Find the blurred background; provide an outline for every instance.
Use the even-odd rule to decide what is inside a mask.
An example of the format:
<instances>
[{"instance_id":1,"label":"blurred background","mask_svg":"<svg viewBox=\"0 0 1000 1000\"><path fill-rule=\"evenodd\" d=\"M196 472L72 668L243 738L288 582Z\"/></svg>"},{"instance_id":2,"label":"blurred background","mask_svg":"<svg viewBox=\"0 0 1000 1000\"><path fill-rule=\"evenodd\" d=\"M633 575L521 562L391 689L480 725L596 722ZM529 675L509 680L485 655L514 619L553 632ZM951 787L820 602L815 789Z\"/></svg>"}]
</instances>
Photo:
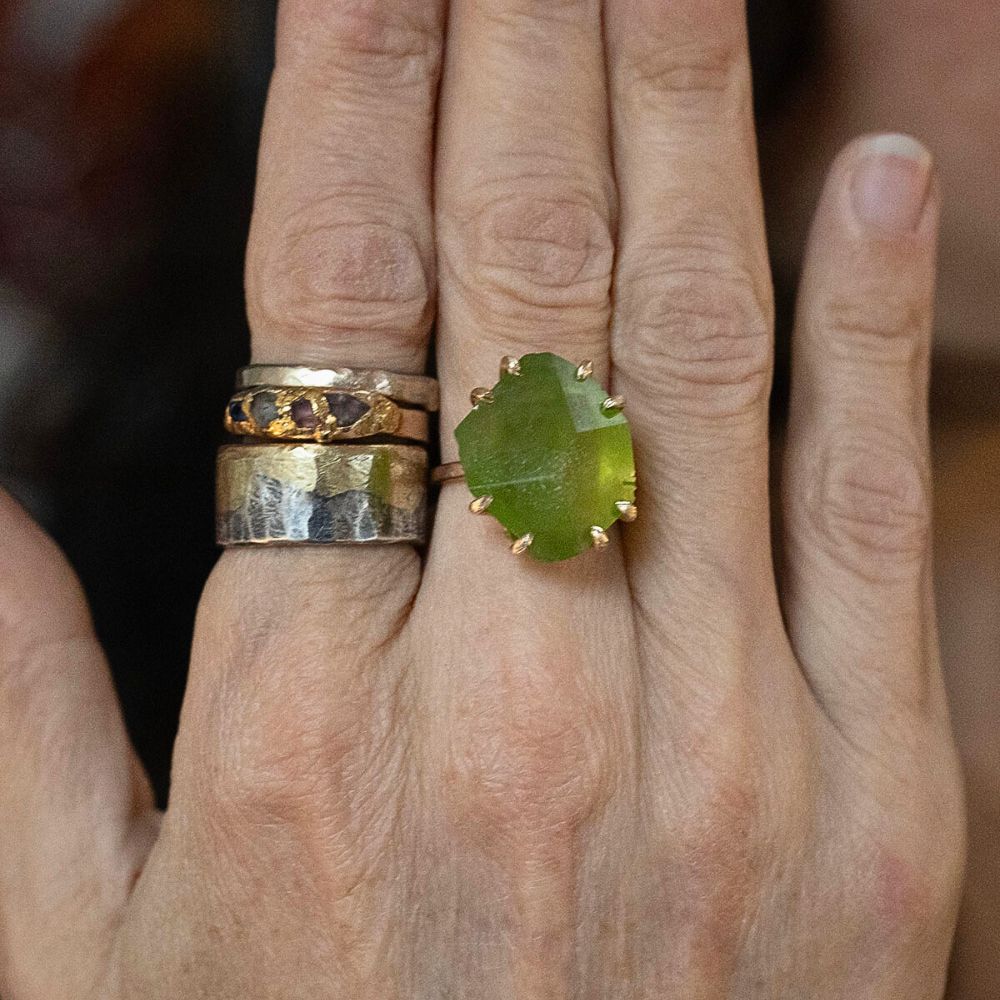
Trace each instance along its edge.
<instances>
[{"instance_id":1,"label":"blurred background","mask_svg":"<svg viewBox=\"0 0 1000 1000\"><path fill-rule=\"evenodd\" d=\"M247 348L242 296L242 253L250 212L257 139L271 56L274 3L206 0L0 0L0 419L1 481L53 532L82 577L117 679L131 731L163 802L196 601L215 557L212 535L213 453L221 436L220 407L230 392L234 368L246 362Z\"/></svg>"}]
</instances>

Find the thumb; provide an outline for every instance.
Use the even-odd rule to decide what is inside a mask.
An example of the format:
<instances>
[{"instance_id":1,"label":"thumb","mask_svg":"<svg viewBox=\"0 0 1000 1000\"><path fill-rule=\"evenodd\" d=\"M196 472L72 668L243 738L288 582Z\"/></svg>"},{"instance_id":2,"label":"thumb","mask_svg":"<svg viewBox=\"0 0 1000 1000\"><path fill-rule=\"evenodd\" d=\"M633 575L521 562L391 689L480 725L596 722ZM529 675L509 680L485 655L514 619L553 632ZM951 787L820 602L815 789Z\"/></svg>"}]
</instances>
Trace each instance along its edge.
<instances>
[{"instance_id":1,"label":"thumb","mask_svg":"<svg viewBox=\"0 0 1000 1000\"><path fill-rule=\"evenodd\" d=\"M61 553L11 498L0 490L0 995L51 1000L90 995L102 974L120 912L155 836L157 818L147 781L129 743L104 657L95 637L80 586Z\"/></svg>"}]
</instances>

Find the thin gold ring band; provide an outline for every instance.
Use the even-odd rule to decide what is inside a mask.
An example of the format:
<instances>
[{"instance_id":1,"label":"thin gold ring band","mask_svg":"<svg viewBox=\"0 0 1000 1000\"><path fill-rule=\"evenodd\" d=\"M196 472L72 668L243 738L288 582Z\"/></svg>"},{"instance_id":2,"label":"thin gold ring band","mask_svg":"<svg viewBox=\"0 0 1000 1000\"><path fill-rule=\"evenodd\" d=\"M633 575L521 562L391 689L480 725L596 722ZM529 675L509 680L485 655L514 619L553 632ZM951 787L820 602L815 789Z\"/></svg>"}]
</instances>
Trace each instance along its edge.
<instances>
[{"instance_id":1,"label":"thin gold ring band","mask_svg":"<svg viewBox=\"0 0 1000 1000\"><path fill-rule=\"evenodd\" d=\"M432 471L431 478L432 483L439 485L443 485L452 482L465 481L465 474L461 462L452 462L439 465Z\"/></svg>"}]
</instances>

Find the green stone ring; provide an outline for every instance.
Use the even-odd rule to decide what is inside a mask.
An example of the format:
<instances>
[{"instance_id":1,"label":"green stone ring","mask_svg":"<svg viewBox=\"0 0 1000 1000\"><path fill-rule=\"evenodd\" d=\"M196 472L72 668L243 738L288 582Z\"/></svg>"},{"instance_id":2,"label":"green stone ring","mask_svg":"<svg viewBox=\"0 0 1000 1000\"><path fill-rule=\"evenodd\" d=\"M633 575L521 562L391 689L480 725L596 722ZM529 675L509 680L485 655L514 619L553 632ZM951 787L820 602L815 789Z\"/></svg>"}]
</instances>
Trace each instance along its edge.
<instances>
[{"instance_id":1,"label":"green stone ring","mask_svg":"<svg viewBox=\"0 0 1000 1000\"><path fill-rule=\"evenodd\" d=\"M472 391L472 409L455 430L461 461L435 470L437 483L463 477L473 495L469 510L476 514L491 513L512 538L511 551L518 555L526 553L542 562L560 561L609 543L608 530L617 520L636 520L634 462L632 440L622 397L610 396L593 378L593 366L589 361L579 365L548 352L503 359L498 383L491 389L479 388Z\"/></svg>"}]
</instances>

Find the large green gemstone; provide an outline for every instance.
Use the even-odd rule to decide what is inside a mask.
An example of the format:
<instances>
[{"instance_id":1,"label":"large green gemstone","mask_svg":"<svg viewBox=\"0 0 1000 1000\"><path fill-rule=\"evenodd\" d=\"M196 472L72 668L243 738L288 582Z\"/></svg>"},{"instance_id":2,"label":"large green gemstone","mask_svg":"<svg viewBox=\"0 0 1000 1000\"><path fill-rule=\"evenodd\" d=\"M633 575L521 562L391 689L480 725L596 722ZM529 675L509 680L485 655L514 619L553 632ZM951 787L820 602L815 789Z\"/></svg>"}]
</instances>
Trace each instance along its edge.
<instances>
[{"instance_id":1,"label":"large green gemstone","mask_svg":"<svg viewBox=\"0 0 1000 1000\"><path fill-rule=\"evenodd\" d=\"M608 395L594 379L578 380L576 364L550 353L530 354L520 358L520 375L504 372L492 392L492 402L479 402L455 430L467 484L475 497L492 496L488 510L516 540L530 533L534 539L528 552L545 563L569 558L593 546L592 528L608 529L622 514L616 503L635 500L635 471L630 428L620 410L601 408Z\"/></svg>"}]
</instances>

